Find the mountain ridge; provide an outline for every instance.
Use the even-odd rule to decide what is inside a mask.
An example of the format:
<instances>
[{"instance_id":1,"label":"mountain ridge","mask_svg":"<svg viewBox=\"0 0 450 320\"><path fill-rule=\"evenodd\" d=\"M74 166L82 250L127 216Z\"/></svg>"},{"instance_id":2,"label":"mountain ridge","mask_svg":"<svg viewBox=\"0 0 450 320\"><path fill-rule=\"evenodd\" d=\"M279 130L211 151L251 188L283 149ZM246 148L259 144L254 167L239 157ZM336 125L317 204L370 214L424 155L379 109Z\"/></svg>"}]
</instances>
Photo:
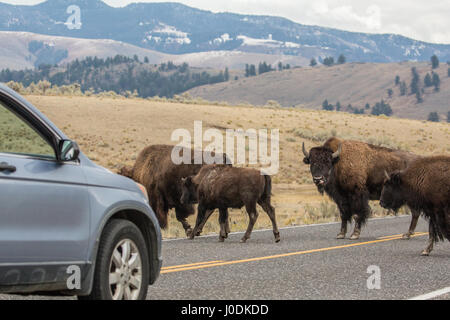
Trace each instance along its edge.
<instances>
[{"instance_id":1,"label":"mountain ridge","mask_svg":"<svg viewBox=\"0 0 450 320\"><path fill-rule=\"evenodd\" d=\"M450 60L450 45L428 43L393 34L373 34L353 32L317 26L302 25L285 18L265 15L248 15L225 12L215 13L194 8L174 2L152 3L134 3L118 8L112 7L99 0L49 0L34 6L20 6L0 3L0 31L24 31L50 35L92 39L110 39L169 54L179 54L212 51L231 51L235 50L254 53L291 55L309 59L314 57L320 60L327 56L337 56L342 53L346 56L348 61L377 62L399 62L405 60L427 61L431 55L437 54L442 61ZM69 30L65 24L69 16L66 11L68 5L78 5L81 10L81 29Z\"/></svg>"}]
</instances>

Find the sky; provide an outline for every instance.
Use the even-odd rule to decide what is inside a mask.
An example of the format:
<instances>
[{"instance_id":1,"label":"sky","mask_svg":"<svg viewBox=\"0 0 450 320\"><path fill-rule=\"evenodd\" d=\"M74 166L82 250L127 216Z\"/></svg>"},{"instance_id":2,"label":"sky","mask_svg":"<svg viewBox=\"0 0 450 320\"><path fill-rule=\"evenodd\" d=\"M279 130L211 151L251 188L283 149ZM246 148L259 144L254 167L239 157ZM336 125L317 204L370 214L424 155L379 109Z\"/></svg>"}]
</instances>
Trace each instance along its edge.
<instances>
[{"instance_id":1,"label":"sky","mask_svg":"<svg viewBox=\"0 0 450 320\"><path fill-rule=\"evenodd\" d=\"M400 34L411 38L428 42L450 44L450 0L325 0L169 0L173 2L179 2L196 8L218 12L226 12L280 16L302 24L315 25L359 32L378 33L391 33ZM108 4L115 7L121 7L133 2L166 2L170 1L134 0L103 0ZM43 2L43 0L0 0L0 2L31 5Z\"/></svg>"}]
</instances>

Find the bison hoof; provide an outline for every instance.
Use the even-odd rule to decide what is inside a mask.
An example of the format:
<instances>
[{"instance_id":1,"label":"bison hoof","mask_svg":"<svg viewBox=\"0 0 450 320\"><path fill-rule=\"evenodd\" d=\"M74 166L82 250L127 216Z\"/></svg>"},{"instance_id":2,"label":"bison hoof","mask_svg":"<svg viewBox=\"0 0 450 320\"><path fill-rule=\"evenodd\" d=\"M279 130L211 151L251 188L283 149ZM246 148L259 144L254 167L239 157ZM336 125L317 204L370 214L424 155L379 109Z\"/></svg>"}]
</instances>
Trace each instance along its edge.
<instances>
[{"instance_id":1,"label":"bison hoof","mask_svg":"<svg viewBox=\"0 0 450 320\"><path fill-rule=\"evenodd\" d=\"M407 233L402 236L402 240L410 240L411 238L412 233L411 235L411 233Z\"/></svg>"},{"instance_id":2,"label":"bison hoof","mask_svg":"<svg viewBox=\"0 0 450 320\"><path fill-rule=\"evenodd\" d=\"M225 238L226 237L219 236L219 242L224 242Z\"/></svg>"},{"instance_id":3,"label":"bison hoof","mask_svg":"<svg viewBox=\"0 0 450 320\"><path fill-rule=\"evenodd\" d=\"M343 233L339 233L336 238L337 239L345 239L345 234Z\"/></svg>"},{"instance_id":4,"label":"bison hoof","mask_svg":"<svg viewBox=\"0 0 450 320\"><path fill-rule=\"evenodd\" d=\"M200 236L202 231L200 230L196 232L195 236Z\"/></svg>"},{"instance_id":5,"label":"bison hoof","mask_svg":"<svg viewBox=\"0 0 450 320\"><path fill-rule=\"evenodd\" d=\"M192 235L193 231L193 229L191 228L189 228L185 230L186 235L188 238Z\"/></svg>"},{"instance_id":6,"label":"bison hoof","mask_svg":"<svg viewBox=\"0 0 450 320\"><path fill-rule=\"evenodd\" d=\"M275 237L275 241L276 243L280 242L280 234L279 233L275 233L274 235Z\"/></svg>"},{"instance_id":7,"label":"bison hoof","mask_svg":"<svg viewBox=\"0 0 450 320\"><path fill-rule=\"evenodd\" d=\"M421 254L421 256L429 256L430 254L431 253L427 250L424 250Z\"/></svg>"},{"instance_id":8,"label":"bison hoof","mask_svg":"<svg viewBox=\"0 0 450 320\"><path fill-rule=\"evenodd\" d=\"M353 234L350 238L350 240L358 240L360 237L360 235L358 234Z\"/></svg>"},{"instance_id":9,"label":"bison hoof","mask_svg":"<svg viewBox=\"0 0 450 320\"><path fill-rule=\"evenodd\" d=\"M240 243L246 243L247 239L246 238L242 238L240 241Z\"/></svg>"}]
</instances>

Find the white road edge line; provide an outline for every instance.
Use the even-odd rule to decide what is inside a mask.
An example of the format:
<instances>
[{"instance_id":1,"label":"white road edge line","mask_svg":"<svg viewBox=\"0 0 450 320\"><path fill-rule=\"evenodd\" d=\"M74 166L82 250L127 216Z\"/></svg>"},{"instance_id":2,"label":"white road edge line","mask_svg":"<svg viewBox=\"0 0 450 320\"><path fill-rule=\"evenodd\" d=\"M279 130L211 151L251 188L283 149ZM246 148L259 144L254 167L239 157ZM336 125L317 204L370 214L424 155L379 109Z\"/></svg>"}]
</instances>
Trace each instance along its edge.
<instances>
[{"instance_id":1,"label":"white road edge line","mask_svg":"<svg viewBox=\"0 0 450 320\"><path fill-rule=\"evenodd\" d=\"M303 225L291 226L279 228L279 230L283 230L301 228L313 227L324 226L328 225L341 224L341 222L328 222L330 223L313 224L307 225ZM411 215L400 215L396 216L390 216L384 217L367 219L370 221L382 220L389 219L393 219L411 217ZM167 239L164 239L161 241L165 242L178 241L182 240L186 240L186 238L171 238ZM272 231L271 227L270 229L263 229L253 230L252 233L257 232L263 232ZM218 235L216 234L207 234L209 235L205 235L197 237L195 238L200 238L215 237ZM233 232L228 235L238 234L242 234L246 232L244 231L241 231L237 232Z\"/></svg>"},{"instance_id":2,"label":"white road edge line","mask_svg":"<svg viewBox=\"0 0 450 320\"><path fill-rule=\"evenodd\" d=\"M438 290L422 295L413 298L407 299L410 300L428 300L441 296L445 294L450 293L450 287L446 287L448 288L445 288Z\"/></svg>"}]
</instances>

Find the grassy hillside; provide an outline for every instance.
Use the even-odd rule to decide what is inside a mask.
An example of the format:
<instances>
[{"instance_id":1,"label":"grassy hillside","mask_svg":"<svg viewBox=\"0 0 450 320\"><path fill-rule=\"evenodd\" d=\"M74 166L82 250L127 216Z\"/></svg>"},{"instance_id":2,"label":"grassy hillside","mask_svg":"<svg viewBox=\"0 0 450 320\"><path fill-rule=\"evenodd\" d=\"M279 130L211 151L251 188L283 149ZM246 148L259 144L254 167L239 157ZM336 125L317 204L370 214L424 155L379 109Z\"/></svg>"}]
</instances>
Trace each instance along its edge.
<instances>
[{"instance_id":1,"label":"grassy hillside","mask_svg":"<svg viewBox=\"0 0 450 320\"><path fill-rule=\"evenodd\" d=\"M441 85L440 92L435 93L432 88L425 88L424 103L417 104L415 95L400 96L400 88L394 82L396 76L400 76L400 81L405 81L408 87L412 79L411 67L416 67L420 75L420 88L424 86L424 78L427 73L431 73L431 65L427 63L405 62L401 63L378 64L368 63L351 63L329 67L323 66L298 68L281 72L271 72L256 77L244 78L231 82L195 88L189 91L192 96L204 98L211 101L227 101L231 103L239 103L246 102L256 105L265 105L268 100L276 100L283 106L289 107L294 106L315 109L320 109L325 98L330 103L335 104L338 100L344 107L351 103L353 107L363 108L367 102L372 106L383 99L392 106L394 116L406 118L421 119L426 119L430 112L438 112L443 120L450 108L450 79L447 74L449 65L441 62L440 67L434 71L439 74ZM388 88L393 90L393 98L388 98Z\"/></svg>"},{"instance_id":2,"label":"grassy hillside","mask_svg":"<svg viewBox=\"0 0 450 320\"><path fill-rule=\"evenodd\" d=\"M274 196L273 201L276 208L278 223L283 226L338 220L338 212L336 206L326 197L322 197L312 184L309 169L302 161L301 143L305 142L308 148L319 144L332 135L349 139L357 139L381 145L404 149L427 155L450 153L450 125L442 123L434 123L411 120L369 116L360 116L343 113L295 109L241 107L206 105L192 105L177 103L166 103L140 99L113 99L86 97L30 96L26 97L41 110L70 137L78 142L83 152L96 162L114 171L126 164L132 165L139 151L147 145L163 143L176 144L170 141L172 131L183 127L193 133L194 120L202 120L204 129L217 128L221 130L241 128L245 129L276 128L280 129L280 173L273 177L274 187ZM232 230L245 230L247 222L247 215L239 210L232 210L231 223ZM165 237L178 237L184 235L182 228L171 212L169 230L163 232ZM271 226L270 219L262 211L255 227L266 228ZM214 232L218 230L216 213L210 220L205 228L205 232ZM376 215L385 214L375 202L373 208ZM190 222L195 223L192 216Z\"/></svg>"},{"instance_id":3,"label":"grassy hillside","mask_svg":"<svg viewBox=\"0 0 450 320\"><path fill-rule=\"evenodd\" d=\"M309 61L302 57L277 54L272 55L268 54L236 51L214 51L175 55L167 54L135 46L118 41L101 39L84 39L42 35L33 33L0 31L0 41L9 45L0 47L0 70L8 68L12 70L19 70L33 67L42 61L48 63L48 52L31 52L29 46L30 42L41 42L53 50L67 51L67 55L50 63L65 63L90 56L96 56L100 58L106 58L116 56L117 54L132 57L136 54L142 62L146 56L152 64L159 64L163 62L171 61L177 64L187 63L192 66L196 67L218 69L230 69L243 70L246 64L257 64L262 61L275 65L280 61L284 64L297 65L306 65Z\"/></svg>"},{"instance_id":4,"label":"grassy hillside","mask_svg":"<svg viewBox=\"0 0 450 320\"><path fill-rule=\"evenodd\" d=\"M170 60L170 55L168 55L117 41L97 39L82 39L53 36L40 35L26 32L11 32L1 31L0 38L1 43L7 43L7 46L1 46L0 51L0 69L6 69L17 70L29 68L34 68L35 65L39 58L45 58L39 56L39 52L32 52L29 46L30 42L40 42L47 46L56 50L67 50L67 57L55 63L64 63L89 56L96 56L100 58L112 57L118 54L133 57L136 53L143 61L144 57L148 57L151 63L158 63L162 61Z\"/></svg>"}]
</instances>

